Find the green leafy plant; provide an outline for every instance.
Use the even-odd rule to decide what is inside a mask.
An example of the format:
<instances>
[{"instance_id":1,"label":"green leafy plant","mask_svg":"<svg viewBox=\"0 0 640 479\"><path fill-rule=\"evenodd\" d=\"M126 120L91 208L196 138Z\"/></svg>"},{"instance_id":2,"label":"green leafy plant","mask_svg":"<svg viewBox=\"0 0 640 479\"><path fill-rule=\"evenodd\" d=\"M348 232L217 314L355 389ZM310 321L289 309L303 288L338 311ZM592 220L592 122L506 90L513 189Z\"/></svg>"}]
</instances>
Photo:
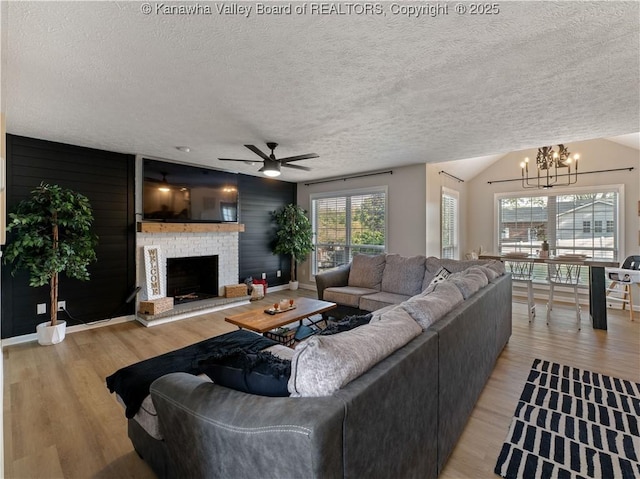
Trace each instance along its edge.
<instances>
[{"instance_id":1,"label":"green leafy plant","mask_svg":"<svg viewBox=\"0 0 640 479\"><path fill-rule=\"evenodd\" d=\"M312 239L313 235L311 223L304 209L297 205L293 204L289 204L272 213L273 217L277 224L278 228L276 235L275 245L273 249L274 254L283 254L291 256L291 281L296 281L296 272L295 267L297 261L305 257L314 250Z\"/></svg>"},{"instance_id":2,"label":"green leafy plant","mask_svg":"<svg viewBox=\"0 0 640 479\"><path fill-rule=\"evenodd\" d=\"M58 281L59 273L64 272L69 277L85 281L89 279L88 265L96 260L95 247L98 239L91 231L93 216L89 199L83 195L59 186L42 183L31 192L31 197L20 202L17 206L15 212L9 214L7 230L11 232L12 236L4 251L5 263L13 263L12 275L19 270L26 270L29 274L29 283L32 288L50 284L50 313L51 327L57 324Z\"/></svg>"}]
</instances>

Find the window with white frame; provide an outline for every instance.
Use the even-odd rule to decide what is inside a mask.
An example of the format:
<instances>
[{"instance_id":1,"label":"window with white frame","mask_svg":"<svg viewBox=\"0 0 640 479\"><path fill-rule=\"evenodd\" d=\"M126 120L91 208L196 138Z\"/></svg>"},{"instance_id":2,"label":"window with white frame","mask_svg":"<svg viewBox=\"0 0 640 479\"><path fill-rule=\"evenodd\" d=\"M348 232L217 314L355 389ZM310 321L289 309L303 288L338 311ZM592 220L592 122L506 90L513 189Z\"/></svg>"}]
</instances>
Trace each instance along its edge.
<instances>
[{"instance_id":1,"label":"window with white frame","mask_svg":"<svg viewBox=\"0 0 640 479\"><path fill-rule=\"evenodd\" d=\"M381 187L347 192L311 195L312 222L314 234L313 274L350 262L355 253L375 254L386 252L386 227L387 193L386 187Z\"/></svg>"},{"instance_id":2,"label":"window with white frame","mask_svg":"<svg viewBox=\"0 0 640 479\"><path fill-rule=\"evenodd\" d=\"M459 259L459 242L458 238L459 224L459 215L458 211L459 207L459 193L443 186L441 197L441 257L449 259Z\"/></svg>"},{"instance_id":3,"label":"window with white frame","mask_svg":"<svg viewBox=\"0 0 640 479\"><path fill-rule=\"evenodd\" d=\"M550 250L557 255L566 254L583 254L594 257L617 260L620 249L619 231L623 231L623 226L620 222L620 198L623 187L614 186L590 191L582 189L573 193L546 193L535 196L513 195L497 195L497 202L499 231L498 237L498 249L501 254L518 251L524 251L534 255L541 249L542 241L546 240L549 244Z\"/></svg>"},{"instance_id":4,"label":"window with white frame","mask_svg":"<svg viewBox=\"0 0 640 479\"><path fill-rule=\"evenodd\" d=\"M590 189L583 188L533 196L513 194L497 195L498 233L498 250L501 255L511 252L526 252L535 256L542 247L542 241L547 241L552 254L583 254L593 257L617 260L621 246L619 232L624 230L624 226L621 222L620 207L623 191L622 185ZM534 268L534 279L544 280L546 276L546 265L537 264ZM588 268L583 268L581 281L586 285Z\"/></svg>"}]
</instances>

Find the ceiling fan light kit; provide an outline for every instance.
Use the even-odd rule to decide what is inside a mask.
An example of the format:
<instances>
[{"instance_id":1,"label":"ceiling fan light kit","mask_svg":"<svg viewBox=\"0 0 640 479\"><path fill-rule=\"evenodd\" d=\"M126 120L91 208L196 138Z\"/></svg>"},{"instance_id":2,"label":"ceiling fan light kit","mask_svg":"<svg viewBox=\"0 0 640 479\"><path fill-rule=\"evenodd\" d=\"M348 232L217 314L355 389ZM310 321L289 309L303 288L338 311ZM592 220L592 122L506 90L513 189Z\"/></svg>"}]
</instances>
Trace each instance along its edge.
<instances>
[{"instance_id":1,"label":"ceiling fan light kit","mask_svg":"<svg viewBox=\"0 0 640 479\"><path fill-rule=\"evenodd\" d=\"M266 176L271 177L278 177L281 173L281 167L285 167L299 170L310 171L310 168L304 166L289 164L295 161L299 161L307 159L318 158L319 155L312 153L300 155L279 159L275 157L274 151L278 144L273 142L268 142L267 146L271 151L270 156L264 153L254 145L243 145L247 148L262 158L263 166L258 170ZM222 161L233 161L253 164L253 162L249 160L218 158Z\"/></svg>"},{"instance_id":2,"label":"ceiling fan light kit","mask_svg":"<svg viewBox=\"0 0 640 479\"><path fill-rule=\"evenodd\" d=\"M265 176L272 177L278 177L281 173L280 168L280 164L278 161L270 160L269 161L265 160L264 165L259 171L262 171Z\"/></svg>"}]
</instances>

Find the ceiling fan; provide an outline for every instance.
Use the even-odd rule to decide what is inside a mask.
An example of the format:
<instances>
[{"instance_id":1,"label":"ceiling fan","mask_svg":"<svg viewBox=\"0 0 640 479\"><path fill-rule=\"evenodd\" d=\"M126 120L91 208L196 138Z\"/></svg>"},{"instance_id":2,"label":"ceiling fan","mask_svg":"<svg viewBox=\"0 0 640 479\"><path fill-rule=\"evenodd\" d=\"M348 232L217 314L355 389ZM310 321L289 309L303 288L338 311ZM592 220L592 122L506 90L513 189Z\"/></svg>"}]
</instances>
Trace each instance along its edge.
<instances>
[{"instance_id":1,"label":"ceiling fan","mask_svg":"<svg viewBox=\"0 0 640 479\"><path fill-rule=\"evenodd\" d=\"M281 167L285 167L290 168L307 171L312 171L308 167L290 164L291 162L315 158L319 158L318 154L312 153L294 156L280 159L275 159L274 150L279 144L272 142L268 142L267 146L271 151L270 156L264 153L254 145L243 145L247 148L259 156L263 159L263 166L258 170L270 177L275 177L279 176ZM251 160L230 159L226 158L218 158L222 161L239 161L247 163L252 163Z\"/></svg>"}]
</instances>

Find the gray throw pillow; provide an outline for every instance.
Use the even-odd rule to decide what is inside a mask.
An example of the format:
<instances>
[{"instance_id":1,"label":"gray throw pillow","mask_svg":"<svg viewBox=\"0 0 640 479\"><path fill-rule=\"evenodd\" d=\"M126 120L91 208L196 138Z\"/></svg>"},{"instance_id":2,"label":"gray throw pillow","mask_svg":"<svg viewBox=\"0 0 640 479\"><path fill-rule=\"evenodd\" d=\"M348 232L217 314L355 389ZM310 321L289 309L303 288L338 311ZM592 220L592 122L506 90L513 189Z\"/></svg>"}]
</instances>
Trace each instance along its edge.
<instances>
[{"instance_id":1,"label":"gray throw pillow","mask_svg":"<svg viewBox=\"0 0 640 479\"><path fill-rule=\"evenodd\" d=\"M348 282L348 286L374 289L380 291L385 264L385 255L372 255L356 254L353 258L349 274Z\"/></svg>"}]
</instances>

